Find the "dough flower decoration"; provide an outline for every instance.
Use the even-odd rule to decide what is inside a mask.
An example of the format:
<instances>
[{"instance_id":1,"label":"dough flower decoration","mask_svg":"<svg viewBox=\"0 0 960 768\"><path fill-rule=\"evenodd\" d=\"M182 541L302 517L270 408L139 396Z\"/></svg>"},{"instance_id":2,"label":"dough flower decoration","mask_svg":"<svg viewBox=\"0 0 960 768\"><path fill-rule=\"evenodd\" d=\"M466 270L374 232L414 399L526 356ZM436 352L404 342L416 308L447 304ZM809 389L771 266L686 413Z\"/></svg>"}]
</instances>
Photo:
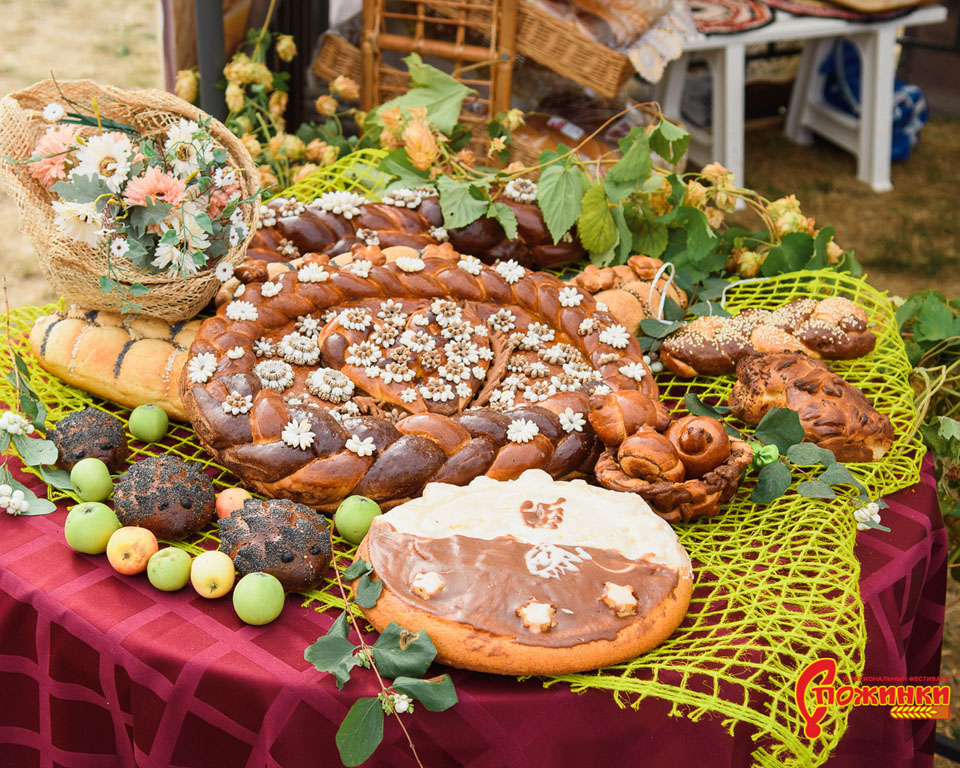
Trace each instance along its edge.
<instances>
[{"instance_id":1,"label":"dough flower decoration","mask_svg":"<svg viewBox=\"0 0 960 768\"><path fill-rule=\"evenodd\" d=\"M512 420L507 430L507 438L510 442L519 443L524 443L532 441L539 433L539 427L534 421L521 418Z\"/></svg>"},{"instance_id":2,"label":"dough flower decoration","mask_svg":"<svg viewBox=\"0 0 960 768\"><path fill-rule=\"evenodd\" d=\"M350 451L354 453L361 458L370 456L375 452L375 447L373 438L369 437L361 439L358 435L354 434L345 442L345 447Z\"/></svg>"},{"instance_id":3,"label":"dough flower decoration","mask_svg":"<svg viewBox=\"0 0 960 768\"><path fill-rule=\"evenodd\" d=\"M291 447L306 451L313 443L316 436L312 430L310 421L306 419L298 420L294 419L287 423L282 430L281 437L284 443Z\"/></svg>"},{"instance_id":4,"label":"dough flower decoration","mask_svg":"<svg viewBox=\"0 0 960 768\"><path fill-rule=\"evenodd\" d=\"M196 383L205 383L216 372L216 356L212 353L200 353L191 358L187 370L190 381Z\"/></svg>"}]
</instances>

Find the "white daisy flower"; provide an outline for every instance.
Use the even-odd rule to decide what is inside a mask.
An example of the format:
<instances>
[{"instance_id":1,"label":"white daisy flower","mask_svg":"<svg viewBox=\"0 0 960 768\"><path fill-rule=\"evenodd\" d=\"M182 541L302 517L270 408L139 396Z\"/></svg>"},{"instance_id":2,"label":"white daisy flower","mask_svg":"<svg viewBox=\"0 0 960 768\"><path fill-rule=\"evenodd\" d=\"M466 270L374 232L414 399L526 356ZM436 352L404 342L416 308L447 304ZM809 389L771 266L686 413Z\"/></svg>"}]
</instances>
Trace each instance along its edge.
<instances>
[{"instance_id":1,"label":"white daisy flower","mask_svg":"<svg viewBox=\"0 0 960 768\"><path fill-rule=\"evenodd\" d=\"M520 418L511 421L507 431L507 438L510 442L519 443L525 443L533 440L539 433L539 426L533 421Z\"/></svg>"},{"instance_id":2,"label":"white daisy flower","mask_svg":"<svg viewBox=\"0 0 960 768\"><path fill-rule=\"evenodd\" d=\"M129 244L125 238L117 237L111 243L110 250L112 258L123 258L128 252L130 248Z\"/></svg>"},{"instance_id":3,"label":"white daisy flower","mask_svg":"<svg viewBox=\"0 0 960 768\"><path fill-rule=\"evenodd\" d=\"M190 381L199 384L205 383L215 373L217 360L216 356L213 353L205 352L196 354L191 360L188 365L188 372Z\"/></svg>"},{"instance_id":4,"label":"white daisy flower","mask_svg":"<svg viewBox=\"0 0 960 768\"><path fill-rule=\"evenodd\" d=\"M238 345L226 351L226 355L228 359L234 360L241 359L244 355L244 349Z\"/></svg>"},{"instance_id":5,"label":"white daisy flower","mask_svg":"<svg viewBox=\"0 0 960 768\"><path fill-rule=\"evenodd\" d=\"M508 284L514 284L524 277L526 271L524 267L514 260L498 263L494 268Z\"/></svg>"},{"instance_id":6,"label":"white daisy flower","mask_svg":"<svg viewBox=\"0 0 960 768\"><path fill-rule=\"evenodd\" d=\"M472 275L476 276L480 274L483 268L483 262L471 255L463 255L456 265L461 269Z\"/></svg>"},{"instance_id":7,"label":"white daisy flower","mask_svg":"<svg viewBox=\"0 0 960 768\"><path fill-rule=\"evenodd\" d=\"M292 420L285 425L281 434L281 437L284 443L291 447L306 450L312 445L315 439L315 434L311 429L311 425L310 421L306 419L299 420Z\"/></svg>"},{"instance_id":8,"label":"white daisy flower","mask_svg":"<svg viewBox=\"0 0 960 768\"><path fill-rule=\"evenodd\" d=\"M64 109L59 103L51 102L44 107L43 114L44 121L51 123L59 122L66 114Z\"/></svg>"},{"instance_id":9,"label":"white daisy flower","mask_svg":"<svg viewBox=\"0 0 960 768\"><path fill-rule=\"evenodd\" d=\"M231 227L229 231L228 237L228 241L231 248L237 247L240 241L240 235L238 229L235 227Z\"/></svg>"},{"instance_id":10,"label":"white daisy flower","mask_svg":"<svg viewBox=\"0 0 960 768\"><path fill-rule=\"evenodd\" d=\"M119 136L114 133L89 136L76 153L77 166L71 171L71 176L94 176L104 180L111 192L119 193L129 177L131 169L132 151L132 144L126 136Z\"/></svg>"},{"instance_id":11,"label":"white daisy flower","mask_svg":"<svg viewBox=\"0 0 960 768\"><path fill-rule=\"evenodd\" d=\"M628 346L631 336L625 326L617 324L606 328L601 331L599 337L599 341L617 349L622 349Z\"/></svg>"},{"instance_id":12,"label":"white daisy flower","mask_svg":"<svg viewBox=\"0 0 960 768\"><path fill-rule=\"evenodd\" d=\"M248 321L255 322L258 318L258 312L255 306L251 303L247 301L238 301L234 300L228 304L225 311L226 317L237 322Z\"/></svg>"},{"instance_id":13,"label":"white daisy flower","mask_svg":"<svg viewBox=\"0 0 960 768\"><path fill-rule=\"evenodd\" d=\"M375 449L374 441L373 437L368 437L361 440L358 435L354 434L345 443L346 448L360 457L370 456L374 453Z\"/></svg>"},{"instance_id":14,"label":"white daisy flower","mask_svg":"<svg viewBox=\"0 0 960 768\"><path fill-rule=\"evenodd\" d=\"M564 288L559 292L558 297L559 303L564 307L574 307L579 306L585 297L575 288L569 286Z\"/></svg>"},{"instance_id":15,"label":"white daisy flower","mask_svg":"<svg viewBox=\"0 0 960 768\"><path fill-rule=\"evenodd\" d=\"M221 283L225 283L233 277L235 271L233 264L225 260L221 260L215 269L214 273L216 277Z\"/></svg>"},{"instance_id":16,"label":"white daisy flower","mask_svg":"<svg viewBox=\"0 0 960 768\"><path fill-rule=\"evenodd\" d=\"M583 427L587 424L583 414L575 411L571 408L566 408L558 417L562 428L568 433L575 432L583 432Z\"/></svg>"},{"instance_id":17,"label":"white daisy flower","mask_svg":"<svg viewBox=\"0 0 960 768\"><path fill-rule=\"evenodd\" d=\"M100 238L99 215L93 203L82 203L67 201L52 201L52 207L56 213L55 224L63 233L73 240L92 246L96 246Z\"/></svg>"},{"instance_id":18,"label":"white daisy flower","mask_svg":"<svg viewBox=\"0 0 960 768\"><path fill-rule=\"evenodd\" d=\"M242 207L237 206L229 218L230 223L235 226L239 226L244 224Z\"/></svg>"},{"instance_id":19,"label":"white daisy flower","mask_svg":"<svg viewBox=\"0 0 960 768\"><path fill-rule=\"evenodd\" d=\"M425 269L425 263L423 259L419 257L409 256L401 256L395 260L396 266L401 270L407 273L413 273L421 271Z\"/></svg>"},{"instance_id":20,"label":"white daisy flower","mask_svg":"<svg viewBox=\"0 0 960 768\"><path fill-rule=\"evenodd\" d=\"M319 283L327 281L331 275L318 264L311 262L300 268L297 273L298 281L306 283Z\"/></svg>"},{"instance_id":21,"label":"white daisy flower","mask_svg":"<svg viewBox=\"0 0 960 768\"><path fill-rule=\"evenodd\" d=\"M223 411L227 414L236 416L248 413L252 407L252 395L241 395L238 391L234 390L229 394L227 398L222 404Z\"/></svg>"},{"instance_id":22,"label":"white daisy flower","mask_svg":"<svg viewBox=\"0 0 960 768\"><path fill-rule=\"evenodd\" d=\"M642 381L646 375L646 371L642 363L635 362L631 362L622 366L618 369L620 374L637 381Z\"/></svg>"},{"instance_id":23,"label":"white daisy flower","mask_svg":"<svg viewBox=\"0 0 960 768\"><path fill-rule=\"evenodd\" d=\"M171 163L174 173L182 178L186 178L199 169L201 164L206 165L213 161L213 152L212 141L202 136L196 139L194 135L201 132L200 126L194 121L181 118L179 122L170 126L167 131L167 138L164 144L164 153L167 160Z\"/></svg>"},{"instance_id":24,"label":"white daisy flower","mask_svg":"<svg viewBox=\"0 0 960 768\"><path fill-rule=\"evenodd\" d=\"M273 297L279 294L282 290L283 284L278 280L277 282L268 281L261 285L261 295L265 297Z\"/></svg>"}]
</instances>

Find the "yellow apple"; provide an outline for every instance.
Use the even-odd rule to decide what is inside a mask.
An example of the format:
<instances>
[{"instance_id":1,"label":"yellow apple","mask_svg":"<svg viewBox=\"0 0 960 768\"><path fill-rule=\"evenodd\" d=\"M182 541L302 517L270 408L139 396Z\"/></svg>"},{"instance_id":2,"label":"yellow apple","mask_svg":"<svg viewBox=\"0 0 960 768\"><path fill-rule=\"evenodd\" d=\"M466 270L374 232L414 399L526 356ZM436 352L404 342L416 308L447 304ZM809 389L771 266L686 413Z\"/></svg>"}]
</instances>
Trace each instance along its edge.
<instances>
[{"instance_id":1,"label":"yellow apple","mask_svg":"<svg viewBox=\"0 0 960 768\"><path fill-rule=\"evenodd\" d=\"M218 550L204 551L194 558L191 567L190 580L195 590L203 597L212 599L221 597L227 594L233 586L235 578L235 569L232 559L226 554Z\"/></svg>"},{"instance_id":2,"label":"yellow apple","mask_svg":"<svg viewBox=\"0 0 960 768\"><path fill-rule=\"evenodd\" d=\"M118 529L111 535L106 547L107 558L113 568L118 572L125 575L132 575L145 571L152 555L158 551L158 544L155 535L148 529L136 526L126 526Z\"/></svg>"}]
</instances>

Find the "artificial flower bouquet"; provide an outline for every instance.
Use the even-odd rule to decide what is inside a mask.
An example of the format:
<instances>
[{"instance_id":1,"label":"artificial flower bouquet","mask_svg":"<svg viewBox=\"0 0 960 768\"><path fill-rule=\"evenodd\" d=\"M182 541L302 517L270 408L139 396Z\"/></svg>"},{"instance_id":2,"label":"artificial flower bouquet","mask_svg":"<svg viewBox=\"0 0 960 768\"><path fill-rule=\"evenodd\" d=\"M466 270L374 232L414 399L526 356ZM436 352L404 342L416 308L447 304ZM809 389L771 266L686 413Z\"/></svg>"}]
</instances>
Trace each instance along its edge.
<instances>
[{"instance_id":1,"label":"artificial flower bouquet","mask_svg":"<svg viewBox=\"0 0 960 768\"><path fill-rule=\"evenodd\" d=\"M259 209L259 178L247 150L222 124L169 94L155 91L120 91L85 81L62 83L46 81L0 101L0 120L12 114L14 125L0 127L0 176L19 204L21 229L34 238L46 278L70 301L90 308L145 312L172 322L192 316L210 300L219 286L215 270L240 263Z\"/></svg>"}]
</instances>

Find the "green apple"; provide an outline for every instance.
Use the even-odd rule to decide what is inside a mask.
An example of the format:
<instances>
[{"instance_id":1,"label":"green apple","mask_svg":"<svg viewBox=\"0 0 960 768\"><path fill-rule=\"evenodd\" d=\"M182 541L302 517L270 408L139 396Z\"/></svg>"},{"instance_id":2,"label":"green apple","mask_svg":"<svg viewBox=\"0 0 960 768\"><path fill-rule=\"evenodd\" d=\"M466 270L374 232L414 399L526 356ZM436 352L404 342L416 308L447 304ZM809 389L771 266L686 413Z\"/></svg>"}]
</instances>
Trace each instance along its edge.
<instances>
[{"instance_id":1,"label":"green apple","mask_svg":"<svg viewBox=\"0 0 960 768\"><path fill-rule=\"evenodd\" d=\"M187 552L176 547L168 546L158 551L151 556L147 565L147 573L148 579L153 586L163 591L175 591L181 589L190 581L191 567L191 557Z\"/></svg>"},{"instance_id":2,"label":"green apple","mask_svg":"<svg viewBox=\"0 0 960 768\"><path fill-rule=\"evenodd\" d=\"M353 544L359 544L367 533L374 517L381 514L381 508L376 502L366 496L353 495L341 502L334 515L334 524L337 532L343 537Z\"/></svg>"},{"instance_id":3,"label":"green apple","mask_svg":"<svg viewBox=\"0 0 960 768\"><path fill-rule=\"evenodd\" d=\"M65 538L69 546L76 551L87 554L101 554L106 551L107 544L112 535L121 525L114 511L104 503L89 501L72 507L67 516L64 527Z\"/></svg>"},{"instance_id":4,"label":"green apple","mask_svg":"<svg viewBox=\"0 0 960 768\"><path fill-rule=\"evenodd\" d=\"M83 501L102 501L108 498L113 490L113 482L108 468L104 462L97 458L89 457L81 460L75 464L70 473L70 480L76 492Z\"/></svg>"},{"instance_id":5,"label":"green apple","mask_svg":"<svg viewBox=\"0 0 960 768\"><path fill-rule=\"evenodd\" d=\"M235 586L233 593L233 605L238 617L247 624L260 625L268 624L277 618L283 610L285 594L282 586L277 578L267 573L255 572L243 576Z\"/></svg>"},{"instance_id":6,"label":"green apple","mask_svg":"<svg viewBox=\"0 0 960 768\"><path fill-rule=\"evenodd\" d=\"M167 433L169 421L166 412L161 408L155 405L140 405L133 410L129 419L128 426L129 430L134 437L144 442L156 442L162 440Z\"/></svg>"}]
</instances>

